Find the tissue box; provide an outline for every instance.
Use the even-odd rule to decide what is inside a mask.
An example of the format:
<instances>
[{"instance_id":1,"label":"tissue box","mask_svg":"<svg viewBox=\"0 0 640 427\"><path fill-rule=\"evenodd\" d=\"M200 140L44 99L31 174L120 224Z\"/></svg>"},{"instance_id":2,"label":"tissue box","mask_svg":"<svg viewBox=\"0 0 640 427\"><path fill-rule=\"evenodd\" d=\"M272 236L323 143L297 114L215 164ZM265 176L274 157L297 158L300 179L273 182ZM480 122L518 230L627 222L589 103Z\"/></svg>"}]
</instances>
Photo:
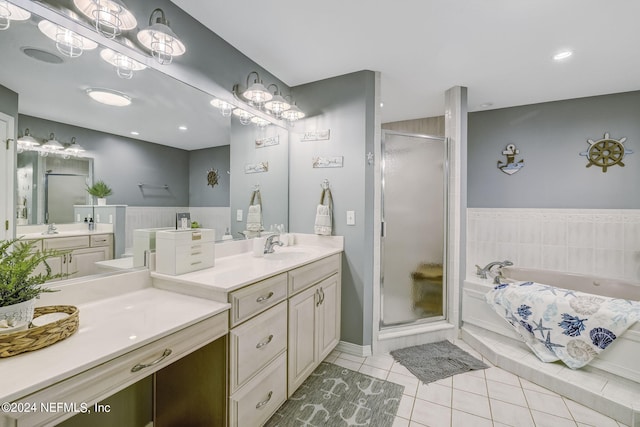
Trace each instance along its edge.
<instances>
[{"instance_id":1,"label":"tissue box","mask_svg":"<svg viewBox=\"0 0 640 427\"><path fill-rule=\"evenodd\" d=\"M156 272L163 274L176 275L213 267L215 260L215 231L212 229L193 229L189 230L165 230L156 232Z\"/></svg>"}]
</instances>

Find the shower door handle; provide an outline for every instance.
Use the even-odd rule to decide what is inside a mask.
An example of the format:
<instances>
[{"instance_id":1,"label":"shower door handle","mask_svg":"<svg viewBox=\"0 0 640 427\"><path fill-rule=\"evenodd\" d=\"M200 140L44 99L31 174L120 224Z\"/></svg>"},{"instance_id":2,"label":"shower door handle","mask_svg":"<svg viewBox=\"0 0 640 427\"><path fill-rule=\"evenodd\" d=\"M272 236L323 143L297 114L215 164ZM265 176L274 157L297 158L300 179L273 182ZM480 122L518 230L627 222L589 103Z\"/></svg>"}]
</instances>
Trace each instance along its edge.
<instances>
[{"instance_id":1,"label":"shower door handle","mask_svg":"<svg viewBox=\"0 0 640 427\"><path fill-rule=\"evenodd\" d=\"M381 221L381 237L385 237L386 229L386 225L385 221Z\"/></svg>"}]
</instances>

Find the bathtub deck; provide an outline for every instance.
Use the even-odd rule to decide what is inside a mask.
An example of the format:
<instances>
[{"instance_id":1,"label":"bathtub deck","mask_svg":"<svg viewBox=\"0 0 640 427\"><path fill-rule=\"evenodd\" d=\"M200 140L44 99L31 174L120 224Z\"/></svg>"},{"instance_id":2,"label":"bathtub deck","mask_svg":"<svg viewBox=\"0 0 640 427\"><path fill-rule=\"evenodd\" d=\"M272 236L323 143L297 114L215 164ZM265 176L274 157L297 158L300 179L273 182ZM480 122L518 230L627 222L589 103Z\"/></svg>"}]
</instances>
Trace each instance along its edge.
<instances>
[{"instance_id":1,"label":"bathtub deck","mask_svg":"<svg viewBox=\"0 0 640 427\"><path fill-rule=\"evenodd\" d=\"M461 330L461 338L495 365L528 380L593 409L632 427L640 427L640 383L611 375L587 366L579 370L573 370L560 363L543 363L521 342L470 324L465 324Z\"/></svg>"}]
</instances>

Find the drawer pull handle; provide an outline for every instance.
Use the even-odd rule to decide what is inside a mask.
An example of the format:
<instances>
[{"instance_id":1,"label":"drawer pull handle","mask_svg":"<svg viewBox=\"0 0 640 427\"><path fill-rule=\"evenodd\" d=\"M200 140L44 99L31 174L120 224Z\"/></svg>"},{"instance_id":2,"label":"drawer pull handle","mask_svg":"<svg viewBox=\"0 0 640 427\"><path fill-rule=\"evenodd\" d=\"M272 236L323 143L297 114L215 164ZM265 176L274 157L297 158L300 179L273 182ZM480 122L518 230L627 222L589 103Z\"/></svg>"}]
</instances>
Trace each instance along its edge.
<instances>
[{"instance_id":1,"label":"drawer pull handle","mask_svg":"<svg viewBox=\"0 0 640 427\"><path fill-rule=\"evenodd\" d=\"M192 266L195 265L203 263L201 262L203 261L199 261L195 262L192 262L191 264Z\"/></svg>"},{"instance_id":2,"label":"drawer pull handle","mask_svg":"<svg viewBox=\"0 0 640 427\"><path fill-rule=\"evenodd\" d=\"M319 306L321 302L320 291L319 289L316 289L315 294L315 304L317 308Z\"/></svg>"},{"instance_id":3,"label":"drawer pull handle","mask_svg":"<svg viewBox=\"0 0 640 427\"><path fill-rule=\"evenodd\" d=\"M256 302L260 303L265 301L271 298L274 294L273 292L270 292L266 295L261 296L256 299Z\"/></svg>"},{"instance_id":4,"label":"drawer pull handle","mask_svg":"<svg viewBox=\"0 0 640 427\"><path fill-rule=\"evenodd\" d=\"M323 288L322 287L319 289L321 298L320 300L320 304L323 304L324 302L325 296Z\"/></svg>"},{"instance_id":5,"label":"drawer pull handle","mask_svg":"<svg viewBox=\"0 0 640 427\"><path fill-rule=\"evenodd\" d=\"M72 261L72 254L70 253L69 255L68 262L71 263Z\"/></svg>"},{"instance_id":6,"label":"drawer pull handle","mask_svg":"<svg viewBox=\"0 0 640 427\"><path fill-rule=\"evenodd\" d=\"M191 254L192 256L197 255L199 255L203 253L200 251L197 252L192 252Z\"/></svg>"},{"instance_id":7,"label":"drawer pull handle","mask_svg":"<svg viewBox=\"0 0 640 427\"><path fill-rule=\"evenodd\" d=\"M141 370L155 365L159 363L169 356L172 352L172 350L170 349L165 349L162 355L157 359L147 364L138 364L131 368L131 372L137 372Z\"/></svg>"},{"instance_id":8,"label":"drawer pull handle","mask_svg":"<svg viewBox=\"0 0 640 427\"><path fill-rule=\"evenodd\" d=\"M256 348L259 349L269 344L272 340L274 336L273 334L270 334L267 339L264 340L260 342L256 345Z\"/></svg>"},{"instance_id":9,"label":"drawer pull handle","mask_svg":"<svg viewBox=\"0 0 640 427\"><path fill-rule=\"evenodd\" d=\"M273 392L274 391L270 391L268 394L267 399L263 401L256 404L256 409L259 409L267 404L270 400L272 396Z\"/></svg>"}]
</instances>

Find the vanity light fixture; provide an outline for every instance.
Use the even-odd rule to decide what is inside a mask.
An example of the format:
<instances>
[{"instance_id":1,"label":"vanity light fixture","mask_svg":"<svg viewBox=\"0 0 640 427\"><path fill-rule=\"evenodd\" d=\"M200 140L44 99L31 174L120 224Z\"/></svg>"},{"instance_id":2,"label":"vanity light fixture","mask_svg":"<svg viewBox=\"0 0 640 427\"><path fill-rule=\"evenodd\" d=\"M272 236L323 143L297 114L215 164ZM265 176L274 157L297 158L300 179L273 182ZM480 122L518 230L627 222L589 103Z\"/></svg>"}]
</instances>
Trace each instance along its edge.
<instances>
[{"instance_id":1,"label":"vanity light fixture","mask_svg":"<svg viewBox=\"0 0 640 427\"><path fill-rule=\"evenodd\" d=\"M31 17L31 13L5 0L0 0L0 30L5 30L9 28L11 21L23 21L27 20Z\"/></svg>"},{"instance_id":2,"label":"vanity light fixture","mask_svg":"<svg viewBox=\"0 0 640 427\"><path fill-rule=\"evenodd\" d=\"M269 125L270 125L270 122L267 120L257 116L254 116L250 121L255 124L260 128L264 128Z\"/></svg>"},{"instance_id":3,"label":"vanity light fixture","mask_svg":"<svg viewBox=\"0 0 640 427\"><path fill-rule=\"evenodd\" d=\"M215 107L219 109L223 117L227 117L231 116L233 108L233 105L223 100L217 98L212 100L211 99L210 104L214 107Z\"/></svg>"},{"instance_id":4,"label":"vanity light fixture","mask_svg":"<svg viewBox=\"0 0 640 427\"><path fill-rule=\"evenodd\" d=\"M124 31L134 29L137 25L137 21L133 15L120 0L73 0L74 4L81 13L93 21L97 32L107 38L112 39L119 35Z\"/></svg>"},{"instance_id":5,"label":"vanity light fixture","mask_svg":"<svg viewBox=\"0 0 640 427\"><path fill-rule=\"evenodd\" d=\"M141 44L152 52L152 56L161 64L166 65L172 62L173 57L183 55L186 50L185 46L171 29L162 9L158 8L151 13L149 21L149 27L137 33L137 37ZM154 15L156 18L154 23Z\"/></svg>"},{"instance_id":6,"label":"vanity light fixture","mask_svg":"<svg viewBox=\"0 0 640 427\"><path fill-rule=\"evenodd\" d=\"M117 74L120 78L127 79L132 79L134 71L138 71L146 69L146 65L134 60L123 54L119 53L107 48L103 48L100 53L101 58L108 63L116 67Z\"/></svg>"},{"instance_id":7,"label":"vanity light fixture","mask_svg":"<svg viewBox=\"0 0 640 427\"><path fill-rule=\"evenodd\" d=\"M264 105L265 109L272 113L276 118L280 118L283 112L291 108L291 106L281 94L279 88L276 84L271 84L266 88L268 89L274 86L276 90L275 91L271 100L267 101Z\"/></svg>"},{"instance_id":8,"label":"vanity light fixture","mask_svg":"<svg viewBox=\"0 0 640 427\"><path fill-rule=\"evenodd\" d=\"M41 145L35 138L31 136L28 128L26 128L24 136L18 138L17 142L19 149L28 150L32 150Z\"/></svg>"},{"instance_id":9,"label":"vanity light fixture","mask_svg":"<svg viewBox=\"0 0 640 427\"><path fill-rule=\"evenodd\" d=\"M55 137L54 133L51 133L49 139L43 144L40 152L41 156L46 157L50 153L55 153L60 152L65 148Z\"/></svg>"},{"instance_id":10,"label":"vanity light fixture","mask_svg":"<svg viewBox=\"0 0 640 427\"><path fill-rule=\"evenodd\" d=\"M305 117L305 113L301 111L294 101L290 107L290 108L282 113L282 118L286 120L289 124L289 125L293 126L296 121Z\"/></svg>"},{"instance_id":11,"label":"vanity light fixture","mask_svg":"<svg viewBox=\"0 0 640 427\"><path fill-rule=\"evenodd\" d=\"M271 100L273 96L267 89L263 84L260 78L258 73L255 71L251 71L247 77L246 82L247 89L242 93L242 96L249 101L254 105L259 107L264 103ZM250 87L249 85L249 79L252 74L256 75L254 82Z\"/></svg>"},{"instance_id":12,"label":"vanity light fixture","mask_svg":"<svg viewBox=\"0 0 640 427\"><path fill-rule=\"evenodd\" d=\"M86 50L92 50L98 47L98 44L66 28L46 20L41 20L38 24L39 30L49 38L54 41L59 52L66 56L73 58L78 57Z\"/></svg>"},{"instance_id":13,"label":"vanity light fixture","mask_svg":"<svg viewBox=\"0 0 640 427\"><path fill-rule=\"evenodd\" d=\"M80 156L81 154L82 153L86 151L86 149L76 142L76 137L72 137L71 140L70 145L66 147L64 151L70 155L76 156Z\"/></svg>"},{"instance_id":14,"label":"vanity light fixture","mask_svg":"<svg viewBox=\"0 0 640 427\"><path fill-rule=\"evenodd\" d=\"M233 114L238 117L241 124L243 125L247 125L251 123L251 119L254 117L253 114L239 108L237 108L233 110Z\"/></svg>"},{"instance_id":15,"label":"vanity light fixture","mask_svg":"<svg viewBox=\"0 0 640 427\"><path fill-rule=\"evenodd\" d=\"M131 104L131 98L125 94L114 90L101 88L90 88L86 90L87 95L96 101L106 105L121 107L123 106L127 106Z\"/></svg>"}]
</instances>

